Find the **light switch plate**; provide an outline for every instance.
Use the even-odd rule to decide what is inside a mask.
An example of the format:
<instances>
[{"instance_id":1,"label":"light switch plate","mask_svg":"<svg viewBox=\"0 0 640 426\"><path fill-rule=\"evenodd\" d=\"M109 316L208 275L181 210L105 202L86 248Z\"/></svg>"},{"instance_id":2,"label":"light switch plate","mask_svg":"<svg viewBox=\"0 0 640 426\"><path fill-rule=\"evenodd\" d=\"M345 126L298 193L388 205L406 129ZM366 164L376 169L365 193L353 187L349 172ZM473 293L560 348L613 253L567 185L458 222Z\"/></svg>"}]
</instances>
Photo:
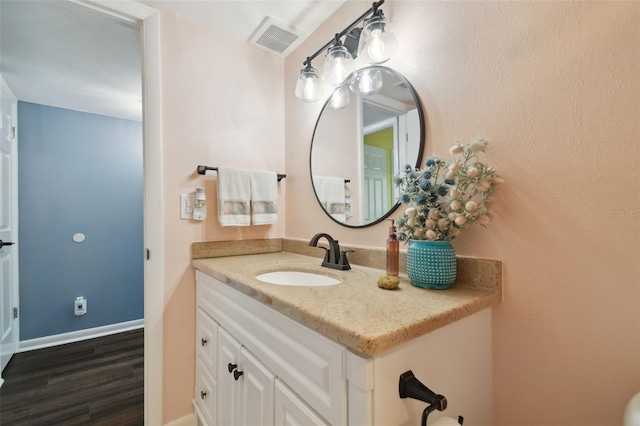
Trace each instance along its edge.
<instances>
[{"instance_id":1,"label":"light switch plate","mask_svg":"<svg viewBox=\"0 0 640 426\"><path fill-rule=\"evenodd\" d=\"M195 194L181 194L180 197L181 214L180 217L182 219L193 219L193 213L195 201Z\"/></svg>"}]
</instances>

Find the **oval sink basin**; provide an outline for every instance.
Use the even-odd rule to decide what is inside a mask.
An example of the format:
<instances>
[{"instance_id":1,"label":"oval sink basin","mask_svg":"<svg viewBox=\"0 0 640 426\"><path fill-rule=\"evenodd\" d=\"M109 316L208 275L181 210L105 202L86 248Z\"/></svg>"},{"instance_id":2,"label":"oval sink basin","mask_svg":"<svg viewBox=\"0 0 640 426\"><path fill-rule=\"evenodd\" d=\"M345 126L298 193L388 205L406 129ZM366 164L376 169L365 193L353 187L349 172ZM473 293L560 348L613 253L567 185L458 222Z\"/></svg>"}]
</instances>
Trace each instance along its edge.
<instances>
[{"instance_id":1,"label":"oval sink basin","mask_svg":"<svg viewBox=\"0 0 640 426\"><path fill-rule=\"evenodd\" d=\"M256 278L260 281L272 284L288 286L330 286L339 284L342 282L335 278L325 275L313 273L297 271L276 271L257 275Z\"/></svg>"}]
</instances>

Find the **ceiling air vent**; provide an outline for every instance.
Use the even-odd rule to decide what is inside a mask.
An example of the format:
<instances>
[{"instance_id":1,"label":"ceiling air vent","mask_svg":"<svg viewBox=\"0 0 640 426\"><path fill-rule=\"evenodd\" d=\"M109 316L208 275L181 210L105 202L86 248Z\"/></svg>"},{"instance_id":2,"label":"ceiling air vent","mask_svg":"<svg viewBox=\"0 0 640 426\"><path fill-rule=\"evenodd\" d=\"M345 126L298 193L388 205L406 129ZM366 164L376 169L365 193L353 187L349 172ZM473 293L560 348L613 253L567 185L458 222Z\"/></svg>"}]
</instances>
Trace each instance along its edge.
<instances>
[{"instance_id":1,"label":"ceiling air vent","mask_svg":"<svg viewBox=\"0 0 640 426\"><path fill-rule=\"evenodd\" d=\"M255 30L250 39L250 43L279 54L285 56L302 41L303 35L299 30L285 25L271 18L267 17L262 22L259 27Z\"/></svg>"}]
</instances>

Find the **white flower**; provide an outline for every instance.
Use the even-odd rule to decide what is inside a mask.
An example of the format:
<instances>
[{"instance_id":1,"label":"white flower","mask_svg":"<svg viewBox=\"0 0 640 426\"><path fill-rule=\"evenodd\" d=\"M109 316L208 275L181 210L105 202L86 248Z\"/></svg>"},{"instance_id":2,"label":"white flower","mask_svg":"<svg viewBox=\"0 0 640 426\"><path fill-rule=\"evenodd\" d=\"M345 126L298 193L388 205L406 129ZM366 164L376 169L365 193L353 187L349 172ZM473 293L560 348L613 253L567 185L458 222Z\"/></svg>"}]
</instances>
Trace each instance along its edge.
<instances>
[{"instance_id":1,"label":"white flower","mask_svg":"<svg viewBox=\"0 0 640 426\"><path fill-rule=\"evenodd\" d=\"M453 198L457 198L461 196L462 195L460 191L456 188L451 188L450 192L450 196Z\"/></svg>"},{"instance_id":2,"label":"white flower","mask_svg":"<svg viewBox=\"0 0 640 426\"><path fill-rule=\"evenodd\" d=\"M482 137L478 137L474 139L474 140L471 144L471 148L476 152L483 151L483 152L487 150L488 144L488 140L487 140Z\"/></svg>"},{"instance_id":3,"label":"white flower","mask_svg":"<svg viewBox=\"0 0 640 426\"><path fill-rule=\"evenodd\" d=\"M428 230L426 233L426 238L429 240L435 240L437 238L437 234L432 230Z\"/></svg>"},{"instance_id":4,"label":"white flower","mask_svg":"<svg viewBox=\"0 0 640 426\"><path fill-rule=\"evenodd\" d=\"M458 172L459 171L460 167L459 163L455 162L456 163L451 163L448 167L449 172L454 174Z\"/></svg>"},{"instance_id":5,"label":"white flower","mask_svg":"<svg viewBox=\"0 0 640 426\"><path fill-rule=\"evenodd\" d=\"M412 217L416 216L417 212L417 211L414 207L410 207L405 210L405 214L410 217Z\"/></svg>"},{"instance_id":6,"label":"white flower","mask_svg":"<svg viewBox=\"0 0 640 426\"><path fill-rule=\"evenodd\" d=\"M467 221L467 218L463 215L458 215L455 220L456 225L460 226L464 225Z\"/></svg>"},{"instance_id":7,"label":"white flower","mask_svg":"<svg viewBox=\"0 0 640 426\"><path fill-rule=\"evenodd\" d=\"M449 222L449 220L445 218L440 218L437 223L439 228L442 229L446 228L448 226Z\"/></svg>"},{"instance_id":8,"label":"white flower","mask_svg":"<svg viewBox=\"0 0 640 426\"><path fill-rule=\"evenodd\" d=\"M426 227L429 229L433 229L435 227L436 223L435 221L431 219L427 219L425 223Z\"/></svg>"},{"instance_id":9,"label":"white flower","mask_svg":"<svg viewBox=\"0 0 640 426\"><path fill-rule=\"evenodd\" d=\"M474 178L478 176L479 174L479 170L475 167L471 167L469 168L468 168L466 173L467 177Z\"/></svg>"},{"instance_id":10,"label":"white flower","mask_svg":"<svg viewBox=\"0 0 640 426\"><path fill-rule=\"evenodd\" d=\"M479 223L481 225L487 225L490 221L490 217L486 215L480 215L477 219L477 223Z\"/></svg>"},{"instance_id":11,"label":"white flower","mask_svg":"<svg viewBox=\"0 0 640 426\"><path fill-rule=\"evenodd\" d=\"M480 191L485 192L489 190L491 186L491 185L488 181L482 180L478 182L476 186Z\"/></svg>"},{"instance_id":12,"label":"white flower","mask_svg":"<svg viewBox=\"0 0 640 426\"><path fill-rule=\"evenodd\" d=\"M460 154L462 151L462 147L458 144L454 144L449 150L450 154L455 155Z\"/></svg>"},{"instance_id":13,"label":"white flower","mask_svg":"<svg viewBox=\"0 0 640 426\"><path fill-rule=\"evenodd\" d=\"M451 229L450 233L452 237L455 237L459 235L460 234L460 230L459 229L454 227L454 228Z\"/></svg>"},{"instance_id":14,"label":"white flower","mask_svg":"<svg viewBox=\"0 0 640 426\"><path fill-rule=\"evenodd\" d=\"M472 200L470 201L468 201L465 205L465 209L468 211L472 212L476 210L477 210L478 206L477 202L476 202Z\"/></svg>"},{"instance_id":15,"label":"white flower","mask_svg":"<svg viewBox=\"0 0 640 426\"><path fill-rule=\"evenodd\" d=\"M414 233L416 237L420 238L421 237L424 235L424 230L421 228L417 228Z\"/></svg>"},{"instance_id":16,"label":"white flower","mask_svg":"<svg viewBox=\"0 0 640 426\"><path fill-rule=\"evenodd\" d=\"M457 216L457 214L453 212L451 212L450 214L449 212L448 219L451 221L455 221L455 219Z\"/></svg>"},{"instance_id":17,"label":"white flower","mask_svg":"<svg viewBox=\"0 0 640 426\"><path fill-rule=\"evenodd\" d=\"M462 203L459 200L455 199L457 200L453 200L450 204L450 208L455 211L460 209L462 207Z\"/></svg>"},{"instance_id":18,"label":"white flower","mask_svg":"<svg viewBox=\"0 0 640 426\"><path fill-rule=\"evenodd\" d=\"M496 186L503 185L501 184L505 183L505 180L499 177L495 177L492 181L492 184Z\"/></svg>"},{"instance_id":19,"label":"white flower","mask_svg":"<svg viewBox=\"0 0 640 426\"><path fill-rule=\"evenodd\" d=\"M414 217L413 217L408 220L407 219L407 224L412 227L416 226L418 222L416 218Z\"/></svg>"},{"instance_id":20,"label":"white flower","mask_svg":"<svg viewBox=\"0 0 640 426\"><path fill-rule=\"evenodd\" d=\"M455 173L454 173L450 171L448 171L445 176L446 179L453 179L455 177Z\"/></svg>"},{"instance_id":21,"label":"white flower","mask_svg":"<svg viewBox=\"0 0 640 426\"><path fill-rule=\"evenodd\" d=\"M436 220L439 218L440 214L439 210L435 208L433 208L429 210L428 217L430 219Z\"/></svg>"}]
</instances>

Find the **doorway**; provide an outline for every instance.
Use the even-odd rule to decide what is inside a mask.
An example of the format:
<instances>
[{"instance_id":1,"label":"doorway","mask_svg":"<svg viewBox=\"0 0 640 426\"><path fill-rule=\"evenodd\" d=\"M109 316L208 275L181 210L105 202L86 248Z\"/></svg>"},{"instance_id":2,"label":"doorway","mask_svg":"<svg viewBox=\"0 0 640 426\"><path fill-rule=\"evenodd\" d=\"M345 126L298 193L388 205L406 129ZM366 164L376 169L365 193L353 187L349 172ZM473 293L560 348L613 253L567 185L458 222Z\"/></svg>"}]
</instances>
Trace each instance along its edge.
<instances>
[{"instance_id":1,"label":"doorway","mask_svg":"<svg viewBox=\"0 0 640 426\"><path fill-rule=\"evenodd\" d=\"M138 25L142 35L142 46L143 92L142 101L143 109L144 205L144 247L146 255L144 269L145 364L145 424L162 424L162 351L163 265L162 200L161 192L162 184L161 161L161 124L159 36L159 15L157 10L133 1L111 2L85 2L65 1L66 5L73 3L95 10L108 17L130 24Z\"/></svg>"}]
</instances>

